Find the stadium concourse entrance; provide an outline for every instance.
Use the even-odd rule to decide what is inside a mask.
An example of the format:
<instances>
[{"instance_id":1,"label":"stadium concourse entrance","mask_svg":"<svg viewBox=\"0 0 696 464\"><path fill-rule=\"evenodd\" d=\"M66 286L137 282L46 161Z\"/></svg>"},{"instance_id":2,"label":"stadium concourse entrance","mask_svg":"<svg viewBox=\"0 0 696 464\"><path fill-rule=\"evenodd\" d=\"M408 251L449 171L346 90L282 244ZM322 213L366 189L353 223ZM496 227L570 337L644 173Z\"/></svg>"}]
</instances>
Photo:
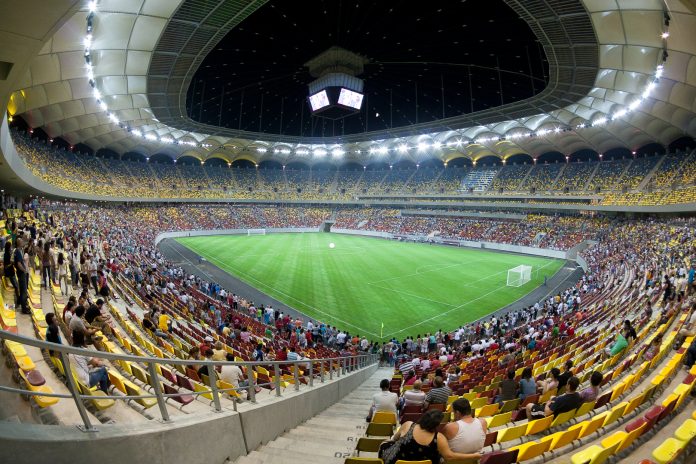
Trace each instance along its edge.
<instances>
[{"instance_id":1,"label":"stadium concourse entrance","mask_svg":"<svg viewBox=\"0 0 696 464\"><path fill-rule=\"evenodd\" d=\"M159 242L158 246L164 256L176 265L180 266L189 274L194 274L205 280L218 283L227 290L237 294L257 304L271 305L286 314L306 320L313 318L280 301L239 279L208 261L199 261L199 255L170 237ZM566 289L575 284L583 276L583 271L574 261L566 260L562 267L552 276L548 278L545 285L541 285L523 297L487 315L500 314L530 306L537 302ZM508 253L500 251L490 250L495 252Z\"/></svg>"}]
</instances>

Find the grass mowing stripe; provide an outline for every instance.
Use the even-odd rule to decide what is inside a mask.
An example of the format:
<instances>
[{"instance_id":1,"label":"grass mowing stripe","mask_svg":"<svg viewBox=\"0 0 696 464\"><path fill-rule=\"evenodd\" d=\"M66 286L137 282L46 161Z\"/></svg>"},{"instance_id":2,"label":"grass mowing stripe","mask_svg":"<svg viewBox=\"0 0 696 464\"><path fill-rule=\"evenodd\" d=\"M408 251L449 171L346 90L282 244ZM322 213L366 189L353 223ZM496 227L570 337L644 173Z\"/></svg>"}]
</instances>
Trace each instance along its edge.
<instances>
[{"instance_id":1,"label":"grass mowing stripe","mask_svg":"<svg viewBox=\"0 0 696 464\"><path fill-rule=\"evenodd\" d=\"M303 234L271 234L263 236L214 236L181 238L179 242L212 261L227 272L315 319L334 325L378 337L382 321L385 326L385 334L399 333L416 328L425 331L454 328L463 323L475 320L518 299L543 282L544 274L550 278L562 265L564 261L532 256L499 253L485 250L408 243L372 238L336 234L307 233ZM520 264L533 265L533 281L519 288L506 287L506 271ZM329 249L329 242L335 242L335 248Z\"/></svg>"}]
</instances>

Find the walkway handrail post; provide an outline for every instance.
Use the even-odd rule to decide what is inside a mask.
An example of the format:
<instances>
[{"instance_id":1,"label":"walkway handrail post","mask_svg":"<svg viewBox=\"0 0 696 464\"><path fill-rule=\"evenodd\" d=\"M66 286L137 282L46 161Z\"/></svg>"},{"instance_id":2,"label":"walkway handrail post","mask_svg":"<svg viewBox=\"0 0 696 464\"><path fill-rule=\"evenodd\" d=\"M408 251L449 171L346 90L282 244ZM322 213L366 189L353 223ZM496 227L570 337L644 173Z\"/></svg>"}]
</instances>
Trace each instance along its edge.
<instances>
[{"instance_id":1,"label":"walkway handrail post","mask_svg":"<svg viewBox=\"0 0 696 464\"><path fill-rule=\"evenodd\" d=\"M309 365L309 386L312 387L313 387L313 379L314 373L313 366L314 362L310 360Z\"/></svg>"},{"instance_id":2,"label":"walkway handrail post","mask_svg":"<svg viewBox=\"0 0 696 464\"><path fill-rule=\"evenodd\" d=\"M300 387L299 386L299 366L295 361L292 366L293 370L293 374L295 386L295 390L299 392Z\"/></svg>"},{"instance_id":3,"label":"walkway handrail post","mask_svg":"<svg viewBox=\"0 0 696 464\"><path fill-rule=\"evenodd\" d=\"M78 387L77 383L73 377L69 359L69 355L61 351L60 355L69 389L72 395L84 425L84 431L89 432L96 432L97 430L92 425L86 408L78 392Z\"/></svg>"},{"instance_id":4,"label":"walkway handrail post","mask_svg":"<svg viewBox=\"0 0 696 464\"><path fill-rule=\"evenodd\" d=\"M217 372L214 365L208 365L208 382L212 393L213 399L214 408L216 412L221 412L222 410L219 394L217 387Z\"/></svg>"},{"instance_id":5,"label":"walkway handrail post","mask_svg":"<svg viewBox=\"0 0 696 464\"><path fill-rule=\"evenodd\" d=\"M329 359L329 380L333 380L333 363L331 359Z\"/></svg>"},{"instance_id":6,"label":"walkway handrail post","mask_svg":"<svg viewBox=\"0 0 696 464\"><path fill-rule=\"evenodd\" d=\"M274 362L273 366L275 375L275 384L276 396L279 397L281 396L281 374L280 365L278 362Z\"/></svg>"},{"instance_id":7,"label":"walkway handrail post","mask_svg":"<svg viewBox=\"0 0 696 464\"><path fill-rule=\"evenodd\" d=\"M247 371L248 391L249 399L252 403L256 403L256 398L255 385L253 373L253 370L251 366L247 366Z\"/></svg>"},{"instance_id":8,"label":"walkway handrail post","mask_svg":"<svg viewBox=\"0 0 696 464\"><path fill-rule=\"evenodd\" d=\"M150 376L153 381L153 386L154 392L157 398L158 405L163 422L169 422L170 420L169 414L166 405L165 400L162 396L161 386L159 378L155 367L155 363L151 362L147 363Z\"/></svg>"},{"instance_id":9,"label":"walkway handrail post","mask_svg":"<svg viewBox=\"0 0 696 464\"><path fill-rule=\"evenodd\" d=\"M324 383L325 379L324 380L325 374L324 362L320 360L320 379L321 383Z\"/></svg>"}]
</instances>

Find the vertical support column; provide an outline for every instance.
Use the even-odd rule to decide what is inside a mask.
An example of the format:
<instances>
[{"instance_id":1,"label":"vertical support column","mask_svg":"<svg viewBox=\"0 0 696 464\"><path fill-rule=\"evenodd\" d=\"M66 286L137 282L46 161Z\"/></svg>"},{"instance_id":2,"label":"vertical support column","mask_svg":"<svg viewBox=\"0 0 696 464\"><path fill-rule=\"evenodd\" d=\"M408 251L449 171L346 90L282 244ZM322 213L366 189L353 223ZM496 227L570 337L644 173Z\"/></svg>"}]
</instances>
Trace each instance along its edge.
<instances>
[{"instance_id":1,"label":"vertical support column","mask_svg":"<svg viewBox=\"0 0 696 464\"><path fill-rule=\"evenodd\" d=\"M221 412L221 406L219 394L217 387L217 373L214 365L210 364L208 366L208 375L209 385L211 389L213 400L214 408L216 412Z\"/></svg>"},{"instance_id":2,"label":"vertical support column","mask_svg":"<svg viewBox=\"0 0 696 464\"><path fill-rule=\"evenodd\" d=\"M248 385L249 391L248 389L249 398L252 403L256 403L255 392L255 384L252 366L248 365L247 368L247 377Z\"/></svg>"},{"instance_id":3,"label":"vertical support column","mask_svg":"<svg viewBox=\"0 0 696 464\"><path fill-rule=\"evenodd\" d=\"M275 384L276 396L279 397L281 396L281 377L280 364L276 362L273 366L274 367L275 379Z\"/></svg>"},{"instance_id":4,"label":"vertical support column","mask_svg":"<svg viewBox=\"0 0 696 464\"><path fill-rule=\"evenodd\" d=\"M60 354L66 376L69 389L72 395L84 425L84 431L88 431L93 432L97 431L92 425L86 408L78 392L79 388L72 374L72 371L70 366L69 357L66 353L61 351Z\"/></svg>"},{"instance_id":5,"label":"vertical support column","mask_svg":"<svg viewBox=\"0 0 696 464\"><path fill-rule=\"evenodd\" d=\"M155 363L150 362L152 363L148 363L148 368L151 379L152 379L154 392L155 393L162 419L165 422L169 422L170 418L167 409L164 397L162 395L162 390L159 378L155 367Z\"/></svg>"}]
</instances>

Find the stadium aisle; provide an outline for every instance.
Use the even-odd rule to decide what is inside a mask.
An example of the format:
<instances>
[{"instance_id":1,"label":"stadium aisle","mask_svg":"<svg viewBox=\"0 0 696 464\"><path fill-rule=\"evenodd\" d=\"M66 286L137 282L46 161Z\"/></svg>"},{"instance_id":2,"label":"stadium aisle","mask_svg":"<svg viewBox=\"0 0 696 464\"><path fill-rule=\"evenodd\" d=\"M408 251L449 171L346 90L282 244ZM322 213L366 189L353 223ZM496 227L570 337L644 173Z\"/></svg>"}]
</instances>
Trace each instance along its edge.
<instances>
[{"instance_id":1,"label":"stadium aisle","mask_svg":"<svg viewBox=\"0 0 696 464\"><path fill-rule=\"evenodd\" d=\"M301 462L310 464L331 463L343 463L346 457L350 456L354 450L358 437L363 436L366 426L365 419L373 395L379 391L379 384L382 379L391 377L393 368L379 368L369 379L340 401L306 422L290 430L281 436L247 455L235 460L236 464L283 464L289 462Z\"/></svg>"}]
</instances>

